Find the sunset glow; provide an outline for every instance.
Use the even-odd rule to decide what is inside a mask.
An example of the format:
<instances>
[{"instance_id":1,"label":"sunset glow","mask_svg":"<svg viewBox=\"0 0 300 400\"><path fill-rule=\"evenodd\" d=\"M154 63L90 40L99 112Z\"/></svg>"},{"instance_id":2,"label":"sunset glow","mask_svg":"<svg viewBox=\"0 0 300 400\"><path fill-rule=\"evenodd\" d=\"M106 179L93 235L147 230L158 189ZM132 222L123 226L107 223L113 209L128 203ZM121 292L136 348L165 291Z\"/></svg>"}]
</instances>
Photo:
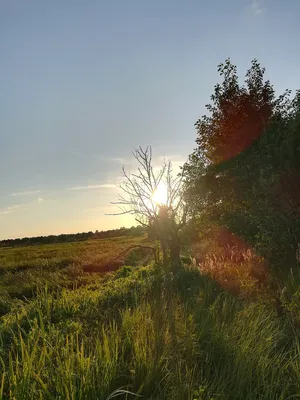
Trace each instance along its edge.
<instances>
[{"instance_id":1,"label":"sunset glow","mask_svg":"<svg viewBox=\"0 0 300 400\"><path fill-rule=\"evenodd\" d=\"M152 200L158 205L166 205L168 200L168 193L166 184L160 183L154 192L152 196Z\"/></svg>"}]
</instances>

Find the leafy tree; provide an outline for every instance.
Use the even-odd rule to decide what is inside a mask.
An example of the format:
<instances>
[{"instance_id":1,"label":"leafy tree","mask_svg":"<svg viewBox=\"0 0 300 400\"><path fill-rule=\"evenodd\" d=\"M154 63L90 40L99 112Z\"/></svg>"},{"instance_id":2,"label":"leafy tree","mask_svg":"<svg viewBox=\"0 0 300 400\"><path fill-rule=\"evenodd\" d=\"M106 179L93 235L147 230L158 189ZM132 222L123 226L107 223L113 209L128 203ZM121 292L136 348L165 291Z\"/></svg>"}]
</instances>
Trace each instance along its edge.
<instances>
[{"instance_id":1,"label":"leafy tree","mask_svg":"<svg viewBox=\"0 0 300 400\"><path fill-rule=\"evenodd\" d=\"M264 81L265 68L261 67L257 60L253 59L251 67L246 74L245 81L245 85L240 85L238 80L237 69L228 59L218 66L218 71L223 79L222 84L215 84L214 92L211 97L212 103L206 106L210 114L199 119L195 124L197 131L197 155L201 154L201 158L205 159L207 163L211 163L216 164L231 159L239 154L249 147L262 133L272 118L281 118L287 115L290 105L289 97L290 91L287 91L282 95L276 98L274 89L268 80Z\"/></svg>"},{"instance_id":2,"label":"leafy tree","mask_svg":"<svg viewBox=\"0 0 300 400\"><path fill-rule=\"evenodd\" d=\"M222 225L246 239L264 255L273 261L292 261L295 257L295 250L299 241L299 206L300 202L299 189L300 163L299 92L294 100L290 100L290 90L277 97L270 82L264 80L265 69L261 67L257 60L252 61L252 65L246 74L245 85L239 84L236 67L228 59L217 68L224 82L216 85L211 99L213 103L207 106L210 115L201 117L195 124L197 131L196 148L185 166L187 195L195 214Z\"/></svg>"}]
</instances>

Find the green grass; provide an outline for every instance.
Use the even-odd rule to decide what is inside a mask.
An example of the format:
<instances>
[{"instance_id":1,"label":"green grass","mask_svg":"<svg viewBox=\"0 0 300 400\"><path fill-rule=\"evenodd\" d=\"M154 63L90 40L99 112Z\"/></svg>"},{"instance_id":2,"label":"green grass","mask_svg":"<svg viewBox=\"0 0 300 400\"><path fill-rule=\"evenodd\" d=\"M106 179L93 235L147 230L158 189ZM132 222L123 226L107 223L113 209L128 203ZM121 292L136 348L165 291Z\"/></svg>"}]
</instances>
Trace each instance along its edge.
<instances>
[{"instance_id":1,"label":"green grass","mask_svg":"<svg viewBox=\"0 0 300 400\"><path fill-rule=\"evenodd\" d=\"M45 286L46 282L51 287L67 286L71 287L84 285L91 282L101 280L98 274L83 274L82 269L85 266L94 266L100 270L102 265L131 245L140 243L144 238L134 238L122 237L106 240L93 240L81 242L12 248L0 248L0 316L9 310L9 304L14 302L14 299L23 299L32 297L37 288Z\"/></svg>"},{"instance_id":2,"label":"green grass","mask_svg":"<svg viewBox=\"0 0 300 400\"><path fill-rule=\"evenodd\" d=\"M60 267L64 267L73 263L87 264L92 263L100 263L114 256L117 251L122 251L131 244L139 243L144 237L121 237L119 238L92 240L59 244L50 244L37 246L15 247L0 248L0 273L10 270L24 270L32 268L40 267L48 269Z\"/></svg>"},{"instance_id":3,"label":"green grass","mask_svg":"<svg viewBox=\"0 0 300 400\"><path fill-rule=\"evenodd\" d=\"M182 268L177 275L163 274L157 266L123 267L119 271L74 287L41 282L34 296L26 300L17 299L0 319L0 399L107 399L111 398L130 399L176 400L295 399L300 397L300 334L299 313L300 297L295 283L292 291L282 297L282 308L280 313L268 298L245 299L221 288L209 278L201 275L197 270ZM74 279L78 282L77 274Z\"/></svg>"}]
</instances>

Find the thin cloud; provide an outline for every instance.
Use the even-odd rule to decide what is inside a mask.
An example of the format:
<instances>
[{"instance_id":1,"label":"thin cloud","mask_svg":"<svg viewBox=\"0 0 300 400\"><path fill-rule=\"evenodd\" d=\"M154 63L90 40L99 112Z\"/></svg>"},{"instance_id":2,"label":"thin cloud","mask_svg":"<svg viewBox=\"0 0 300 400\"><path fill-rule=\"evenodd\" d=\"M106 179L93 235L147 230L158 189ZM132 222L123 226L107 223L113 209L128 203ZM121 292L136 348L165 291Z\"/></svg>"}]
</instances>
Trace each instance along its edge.
<instances>
[{"instance_id":1,"label":"thin cloud","mask_svg":"<svg viewBox=\"0 0 300 400\"><path fill-rule=\"evenodd\" d=\"M16 192L11 194L11 196L15 197L18 196L26 196L33 195L39 193L41 193L41 190L33 190L35 191L30 191Z\"/></svg>"},{"instance_id":2,"label":"thin cloud","mask_svg":"<svg viewBox=\"0 0 300 400\"><path fill-rule=\"evenodd\" d=\"M183 160L181 159L183 159L181 155L179 154L169 154L171 155L166 155L160 156L159 155L158 160L162 161L166 160L166 161L170 160L171 161L175 159Z\"/></svg>"},{"instance_id":3,"label":"thin cloud","mask_svg":"<svg viewBox=\"0 0 300 400\"><path fill-rule=\"evenodd\" d=\"M44 201L45 200L41 197L38 197L37 200L39 203Z\"/></svg>"},{"instance_id":4,"label":"thin cloud","mask_svg":"<svg viewBox=\"0 0 300 400\"><path fill-rule=\"evenodd\" d=\"M1 209L0 210L0 215L4 215L13 213L16 210L22 207L24 205L20 204L16 204L18 205L9 206L5 208Z\"/></svg>"},{"instance_id":5,"label":"thin cloud","mask_svg":"<svg viewBox=\"0 0 300 400\"><path fill-rule=\"evenodd\" d=\"M253 14L257 16L262 14L264 11L263 3L262 2L258 0L254 0L250 5L249 8Z\"/></svg>"},{"instance_id":6,"label":"thin cloud","mask_svg":"<svg viewBox=\"0 0 300 400\"><path fill-rule=\"evenodd\" d=\"M103 210L107 207L96 207L94 208L88 208L84 209L84 212L103 212Z\"/></svg>"},{"instance_id":7,"label":"thin cloud","mask_svg":"<svg viewBox=\"0 0 300 400\"><path fill-rule=\"evenodd\" d=\"M98 184L100 185L95 185L79 186L71 187L66 190L91 190L98 189L107 188L111 189L116 187L116 185L114 184Z\"/></svg>"},{"instance_id":8,"label":"thin cloud","mask_svg":"<svg viewBox=\"0 0 300 400\"><path fill-rule=\"evenodd\" d=\"M4 215L12 213L10 212L12 211L5 210L0 210L0 215Z\"/></svg>"},{"instance_id":9,"label":"thin cloud","mask_svg":"<svg viewBox=\"0 0 300 400\"><path fill-rule=\"evenodd\" d=\"M114 212L112 211L116 210L116 206L108 205L102 205L104 206L100 206L87 208L84 209L83 212L88 213L101 213L104 215L110 214L108 213L110 212Z\"/></svg>"},{"instance_id":10,"label":"thin cloud","mask_svg":"<svg viewBox=\"0 0 300 400\"><path fill-rule=\"evenodd\" d=\"M112 158L109 160L120 164L124 164L126 160L124 159L126 158L119 157L115 157L117 158Z\"/></svg>"}]
</instances>

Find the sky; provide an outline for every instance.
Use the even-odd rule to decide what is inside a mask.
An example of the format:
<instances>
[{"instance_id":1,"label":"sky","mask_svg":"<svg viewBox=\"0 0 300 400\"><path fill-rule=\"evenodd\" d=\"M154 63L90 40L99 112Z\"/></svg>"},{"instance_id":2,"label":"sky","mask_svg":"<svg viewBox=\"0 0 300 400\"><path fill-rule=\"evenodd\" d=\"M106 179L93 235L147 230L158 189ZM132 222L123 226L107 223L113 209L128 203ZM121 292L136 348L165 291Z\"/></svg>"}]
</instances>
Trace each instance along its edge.
<instances>
[{"instance_id":1,"label":"sky","mask_svg":"<svg viewBox=\"0 0 300 400\"><path fill-rule=\"evenodd\" d=\"M196 133L193 125L204 112L214 86L218 82L217 65L228 57L237 65L241 77L256 57L267 68L266 76L280 93L286 88L298 89L300 80L300 54L298 50L300 4L299 0L212 0L208 1L196 0L0 0L0 239L110 229L135 224L131 217L105 215L118 210L109 203L115 200L122 167L133 170L132 150L139 146L152 145L155 165L160 165L162 158L170 159L176 167L183 164L195 147Z\"/></svg>"}]
</instances>

